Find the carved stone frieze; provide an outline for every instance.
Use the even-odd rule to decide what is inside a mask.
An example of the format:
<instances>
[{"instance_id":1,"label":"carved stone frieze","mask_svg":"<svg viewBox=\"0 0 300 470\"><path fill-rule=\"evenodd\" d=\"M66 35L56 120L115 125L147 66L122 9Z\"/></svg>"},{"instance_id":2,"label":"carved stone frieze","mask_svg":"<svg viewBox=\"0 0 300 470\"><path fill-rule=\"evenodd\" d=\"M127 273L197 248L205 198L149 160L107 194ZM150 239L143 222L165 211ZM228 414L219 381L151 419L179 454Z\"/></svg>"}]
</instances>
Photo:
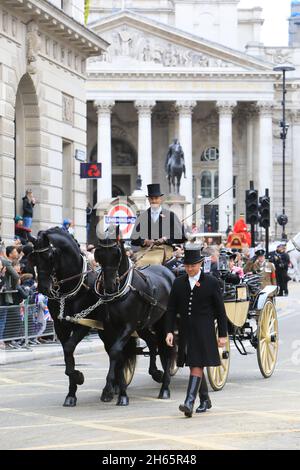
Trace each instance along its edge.
<instances>
[{"instance_id":1,"label":"carved stone frieze","mask_svg":"<svg viewBox=\"0 0 300 470\"><path fill-rule=\"evenodd\" d=\"M74 98L71 96L63 93L62 98L62 118L63 122L73 125L74 121Z\"/></svg>"},{"instance_id":2,"label":"carved stone frieze","mask_svg":"<svg viewBox=\"0 0 300 470\"><path fill-rule=\"evenodd\" d=\"M103 55L88 59L90 63L95 62L112 62L119 57L131 59L137 62L157 64L167 67L190 67L207 68L234 67L232 63L223 60L203 53L194 51L183 46L178 45L131 28L125 26L120 30L114 30L101 34L111 45Z\"/></svg>"},{"instance_id":3,"label":"carved stone frieze","mask_svg":"<svg viewBox=\"0 0 300 470\"><path fill-rule=\"evenodd\" d=\"M292 59L292 55L291 50L286 49L282 48L267 48L265 54L266 52L266 57L267 59L275 64L291 63Z\"/></svg>"},{"instance_id":4,"label":"carved stone frieze","mask_svg":"<svg viewBox=\"0 0 300 470\"><path fill-rule=\"evenodd\" d=\"M112 164L116 166L135 166L136 164L136 156L133 151L129 143L123 140L116 139L112 141Z\"/></svg>"},{"instance_id":5,"label":"carved stone frieze","mask_svg":"<svg viewBox=\"0 0 300 470\"><path fill-rule=\"evenodd\" d=\"M30 21L27 25L27 43L26 41L27 49L26 53L27 57L27 71L31 74L35 74L37 71L37 60L39 53L41 49L41 40L39 34L38 24L34 21Z\"/></svg>"}]
</instances>

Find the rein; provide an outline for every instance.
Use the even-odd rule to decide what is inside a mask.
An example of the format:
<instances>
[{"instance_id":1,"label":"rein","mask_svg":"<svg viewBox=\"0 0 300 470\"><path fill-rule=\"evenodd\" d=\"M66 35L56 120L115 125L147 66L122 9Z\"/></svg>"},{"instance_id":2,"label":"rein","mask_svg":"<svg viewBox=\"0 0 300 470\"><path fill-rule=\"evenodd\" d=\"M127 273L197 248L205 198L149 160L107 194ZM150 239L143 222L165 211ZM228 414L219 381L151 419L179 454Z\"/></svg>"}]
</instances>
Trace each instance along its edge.
<instances>
[{"instance_id":1,"label":"rein","mask_svg":"<svg viewBox=\"0 0 300 470\"><path fill-rule=\"evenodd\" d=\"M85 278L88 272L92 271L87 269L87 265L88 263L86 257L80 253L82 260L82 271L77 275L72 276L59 281L56 279L55 274L51 275L52 284L50 288L50 294L52 295L47 298L54 300L59 301L60 306L58 318L60 320L62 320L64 316L65 303L67 299L76 296L84 284ZM59 290L61 284L77 278L80 277L80 279L78 283L74 289L64 294L60 294ZM52 249L54 252L55 248L54 245L51 243L47 247L39 249L35 249L32 253L44 253Z\"/></svg>"}]
</instances>

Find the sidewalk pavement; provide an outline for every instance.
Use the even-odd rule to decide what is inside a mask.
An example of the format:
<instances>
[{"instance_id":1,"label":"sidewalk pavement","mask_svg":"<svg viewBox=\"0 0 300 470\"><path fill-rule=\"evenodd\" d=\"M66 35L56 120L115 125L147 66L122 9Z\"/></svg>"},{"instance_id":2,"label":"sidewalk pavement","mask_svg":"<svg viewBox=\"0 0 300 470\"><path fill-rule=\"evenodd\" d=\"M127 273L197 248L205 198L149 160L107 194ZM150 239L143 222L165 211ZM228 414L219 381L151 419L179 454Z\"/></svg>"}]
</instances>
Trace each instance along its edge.
<instances>
[{"instance_id":1,"label":"sidewalk pavement","mask_svg":"<svg viewBox=\"0 0 300 470\"><path fill-rule=\"evenodd\" d=\"M42 359L47 359L51 357L63 357L63 351L60 343L57 342L51 343L30 346L29 350L24 348L13 350L0 350L0 366L3 365L19 363ZM103 350L103 344L97 335L94 337L90 337L82 340L76 348L74 356L88 353L99 352Z\"/></svg>"}]
</instances>

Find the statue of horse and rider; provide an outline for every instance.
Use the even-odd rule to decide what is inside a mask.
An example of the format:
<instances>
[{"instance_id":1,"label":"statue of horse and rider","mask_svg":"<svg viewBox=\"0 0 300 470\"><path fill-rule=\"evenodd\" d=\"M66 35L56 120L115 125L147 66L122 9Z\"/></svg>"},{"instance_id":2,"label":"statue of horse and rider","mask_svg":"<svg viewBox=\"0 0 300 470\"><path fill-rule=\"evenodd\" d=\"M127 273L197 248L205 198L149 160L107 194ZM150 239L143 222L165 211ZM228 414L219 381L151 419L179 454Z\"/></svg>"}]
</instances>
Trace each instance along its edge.
<instances>
[{"instance_id":1,"label":"statue of horse and rider","mask_svg":"<svg viewBox=\"0 0 300 470\"><path fill-rule=\"evenodd\" d=\"M169 192L172 192L176 194L180 194L180 185L182 174L186 177L186 169L184 159L184 153L181 145L178 139L174 139L172 144L169 147L165 163L165 172L166 170L169 186Z\"/></svg>"}]
</instances>

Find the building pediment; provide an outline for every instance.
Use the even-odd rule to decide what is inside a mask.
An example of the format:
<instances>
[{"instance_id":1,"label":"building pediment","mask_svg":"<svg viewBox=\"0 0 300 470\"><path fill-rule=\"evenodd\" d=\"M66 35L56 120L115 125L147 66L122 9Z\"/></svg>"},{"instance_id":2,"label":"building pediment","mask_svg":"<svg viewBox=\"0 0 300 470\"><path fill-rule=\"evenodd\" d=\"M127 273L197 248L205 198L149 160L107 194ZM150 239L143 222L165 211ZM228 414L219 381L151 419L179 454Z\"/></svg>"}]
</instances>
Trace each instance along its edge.
<instances>
[{"instance_id":1,"label":"building pediment","mask_svg":"<svg viewBox=\"0 0 300 470\"><path fill-rule=\"evenodd\" d=\"M165 24L154 21L126 10L102 19L90 25L91 29L111 44L103 56L90 59L89 71L101 69L120 69L124 71L137 68L141 71L146 70L182 70L202 70L212 71L222 69L231 70L236 72L267 73L272 72L272 64L252 57L245 54L190 34Z\"/></svg>"}]
</instances>

